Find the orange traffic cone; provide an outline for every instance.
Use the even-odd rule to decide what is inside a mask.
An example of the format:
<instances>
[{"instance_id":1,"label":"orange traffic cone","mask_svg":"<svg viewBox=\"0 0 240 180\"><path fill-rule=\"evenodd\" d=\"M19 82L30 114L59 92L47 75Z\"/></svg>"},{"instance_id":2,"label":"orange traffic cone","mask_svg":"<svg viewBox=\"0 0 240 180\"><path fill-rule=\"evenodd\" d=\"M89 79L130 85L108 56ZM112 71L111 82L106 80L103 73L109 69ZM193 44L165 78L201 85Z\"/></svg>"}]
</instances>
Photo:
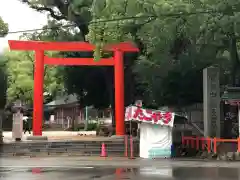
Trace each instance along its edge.
<instances>
[{"instance_id":1,"label":"orange traffic cone","mask_svg":"<svg viewBox=\"0 0 240 180\"><path fill-rule=\"evenodd\" d=\"M101 157L107 157L106 148L105 150L105 145L106 144L102 143L101 150Z\"/></svg>"}]
</instances>

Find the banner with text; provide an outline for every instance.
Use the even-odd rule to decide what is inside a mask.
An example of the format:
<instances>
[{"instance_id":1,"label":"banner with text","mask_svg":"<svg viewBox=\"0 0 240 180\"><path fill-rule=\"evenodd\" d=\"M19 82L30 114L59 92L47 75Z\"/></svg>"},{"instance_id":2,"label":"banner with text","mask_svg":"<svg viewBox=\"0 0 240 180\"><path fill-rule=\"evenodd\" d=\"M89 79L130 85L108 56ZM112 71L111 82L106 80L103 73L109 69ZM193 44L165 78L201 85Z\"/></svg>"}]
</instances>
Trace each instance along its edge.
<instances>
[{"instance_id":1,"label":"banner with text","mask_svg":"<svg viewBox=\"0 0 240 180\"><path fill-rule=\"evenodd\" d=\"M136 121L148 123L163 125L173 127L174 119L174 113L172 112L163 111L146 109L140 107L134 106L127 106L125 112L125 121Z\"/></svg>"}]
</instances>

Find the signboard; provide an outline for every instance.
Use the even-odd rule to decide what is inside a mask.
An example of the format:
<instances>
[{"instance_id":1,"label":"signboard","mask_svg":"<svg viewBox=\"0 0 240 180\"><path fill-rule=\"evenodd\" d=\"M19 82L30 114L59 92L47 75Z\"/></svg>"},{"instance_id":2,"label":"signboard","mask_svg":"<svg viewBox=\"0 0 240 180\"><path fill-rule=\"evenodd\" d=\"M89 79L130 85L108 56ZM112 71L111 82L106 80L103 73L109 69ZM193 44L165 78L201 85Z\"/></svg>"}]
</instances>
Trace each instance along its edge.
<instances>
[{"instance_id":1,"label":"signboard","mask_svg":"<svg viewBox=\"0 0 240 180\"><path fill-rule=\"evenodd\" d=\"M130 106L126 108L125 115L125 121L129 121L131 120L148 123L155 124L163 125L173 127L174 119L174 113L166 111L162 111L146 109L140 107L134 106Z\"/></svg>"},{"instance_id":2,"label":"signboard","mask_svg":"<svg viewBox=\"0 0 240 180\"><path fill-rule=\"evenodd\" d=\"M50 115L50 123L55 123L55 116L54 115Z\"/></svg>"},{"instance_id":3,"label":"signboard","mask_svg":"<svg viewBox=\"0 0 240 180\"><path fill-rule=\"evenodd\" d=\"M208 67L203 70L203 94L204 98L203 102L204 116L204 136L207 137L220 137L220 97L219 76L219 68L215 67Z\"/></svg>"}]
</instances>

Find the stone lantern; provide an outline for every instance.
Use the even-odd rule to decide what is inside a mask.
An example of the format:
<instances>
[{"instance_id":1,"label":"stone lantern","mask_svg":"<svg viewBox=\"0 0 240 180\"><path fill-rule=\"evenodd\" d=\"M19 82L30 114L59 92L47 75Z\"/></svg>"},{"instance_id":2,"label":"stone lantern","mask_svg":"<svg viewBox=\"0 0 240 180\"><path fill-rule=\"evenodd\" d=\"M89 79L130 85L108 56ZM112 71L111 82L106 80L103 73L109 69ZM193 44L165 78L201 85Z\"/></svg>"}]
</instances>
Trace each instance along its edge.
<instances>
[{"instance_id":1,"label":"stone lantern","mask_svg":"<svg viewBox=\"0 0 240 180\"><path fill-rule=\"evenodd\" d=\"M13 116L12 134L12 138L16 141L21 141L22 137L23 127L23 108L22 104L20 100L16 100L14 104L11 110L12 110Z\"/></svg>"}]
</instances>

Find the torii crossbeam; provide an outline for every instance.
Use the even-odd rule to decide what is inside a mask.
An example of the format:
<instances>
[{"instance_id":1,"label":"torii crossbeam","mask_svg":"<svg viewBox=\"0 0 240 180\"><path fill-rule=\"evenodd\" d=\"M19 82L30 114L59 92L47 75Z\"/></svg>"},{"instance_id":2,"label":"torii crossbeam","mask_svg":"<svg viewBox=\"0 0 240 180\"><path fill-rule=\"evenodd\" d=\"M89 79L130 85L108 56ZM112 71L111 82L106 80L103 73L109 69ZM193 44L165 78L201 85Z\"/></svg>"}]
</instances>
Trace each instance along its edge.
<instances>
[{"instance_id":1,"label":"torii crossbeam","mask_svg":"<svg viewBox=\"0 0 240 180\"><path fill-rule=\"evenodd\" d=\"M113 58L104 58L96 62L91 58L54 58L44 55L44 51L92 51L96 48L94 45L84 42L53 42L31 41L23 41L9 40L9 46L11 50L20 50L35 51L34 83L33 114L33 136L42 136L43 109L43 97L44 65L59 65L70 66L74 65L85 66L114 66L115 96L115 107L116 129L116 135L125 135L124 120L124 67L123 56L124 52L138 52L139 50L133 44L126 42L121 43L113 45L105 46L104 50L111 51L115 52Z\"/></svg>"}]
</instances>

